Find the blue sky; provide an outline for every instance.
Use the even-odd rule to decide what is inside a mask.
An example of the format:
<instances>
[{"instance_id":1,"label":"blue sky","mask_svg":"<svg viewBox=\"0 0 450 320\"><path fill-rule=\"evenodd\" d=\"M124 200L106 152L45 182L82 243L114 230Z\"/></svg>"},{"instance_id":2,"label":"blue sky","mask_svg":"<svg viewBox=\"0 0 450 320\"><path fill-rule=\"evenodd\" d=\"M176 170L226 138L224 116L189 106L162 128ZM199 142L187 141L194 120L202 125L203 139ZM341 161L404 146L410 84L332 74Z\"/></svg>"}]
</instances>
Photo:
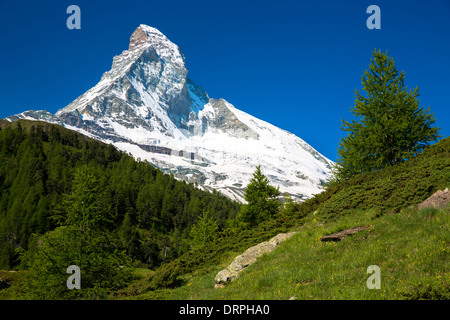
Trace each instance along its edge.
<instances>
[{"instance_id":1,"label":"blue sky","mask_svg":"<svg viewBox=\"0 0 450 320\"><path fill-rule=\"evenodd\" d=\"M444 136L450 136L450 0L415 1L407 0L283 1L245 1L196 1L135 1L80 1L19 1L1 0L0 8L0 118L31 109L45 109L53 113L64 107L97 83L103 73L110 69L113 57L127 49L130 35L139 24L146 24L158 29L179 46L185 55L190 78L203 87L212 98L223 98L240 109L297 135L330 159L336 160L339 139L345 134L340 128L342 119L351 119L350 108L354 101L354 89L361 89L361 76L368 67L373 49L381 49L394 58L397 68L406 72L406 85L411 88L419 86L421 107L430 107ZM81 8L81 30L70 30L66 27L67 7L74 4ZM374 4L381 8L381 30L370 30L366 27L367 7Z\"/></svg>"}]
</instances>

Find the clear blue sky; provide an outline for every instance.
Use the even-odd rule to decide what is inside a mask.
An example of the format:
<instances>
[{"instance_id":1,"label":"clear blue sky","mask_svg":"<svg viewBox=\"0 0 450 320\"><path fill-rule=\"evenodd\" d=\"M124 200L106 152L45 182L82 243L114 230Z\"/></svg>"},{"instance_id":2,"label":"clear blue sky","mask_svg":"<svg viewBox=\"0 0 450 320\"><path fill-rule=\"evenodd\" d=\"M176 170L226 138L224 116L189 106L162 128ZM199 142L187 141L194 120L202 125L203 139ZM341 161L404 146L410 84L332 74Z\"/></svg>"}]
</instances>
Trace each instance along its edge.
<instances>
[{"instance_id":1,"label":"clear blue sky","mask_svg":"<svg viewBox=\"0 0 450 320\"><path fill-rule=\"evenodd\" d=\"M21 1L1 0L0 8L0 118L31 109L45 109L53 113L71 102L98 82L102 74L110 69L113 57L127 49L130 35L140 23L156 27L181 48L185 56L191 79L205 88L210 97L225 99L240 109L293 133L302 138L330 159L336 160L338 143L344 132L340 129L341 119L351 119L350 108L354 101L354 89L361 89L361 75L368 67L374 47L386 51L394 58L397 67L406 72L406 85L411 88L418 86L421 93L421 105L432 109L443 136L450 136L450 0L415 1L407 0L284 1L208 0L115 1L81 0L62 1ZM81 8L81 30L70 30L66 28L67 8L72 3ZM366 27L367 7L374 4L381 8L381 30L370 30Z\"/></svg>"}]
</instances>

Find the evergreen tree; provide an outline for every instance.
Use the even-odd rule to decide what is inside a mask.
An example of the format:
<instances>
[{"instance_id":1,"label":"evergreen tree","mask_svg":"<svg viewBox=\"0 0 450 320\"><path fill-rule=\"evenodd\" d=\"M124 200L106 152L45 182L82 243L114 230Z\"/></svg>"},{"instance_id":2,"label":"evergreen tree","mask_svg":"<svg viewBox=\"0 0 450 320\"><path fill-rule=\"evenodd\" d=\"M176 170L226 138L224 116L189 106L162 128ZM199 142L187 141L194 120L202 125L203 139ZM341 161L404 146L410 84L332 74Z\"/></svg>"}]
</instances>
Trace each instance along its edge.
<instances>
[{"instance_id":1,"label":"evergreen tree","mask_svg":"<svg viewBox=\"0 0 450 320\"><path fill-rule=\"evenodd\" d=\"M128 255L132 257L139 256L140 252L139 251L139 244L140 240L139 238L139 234L137 230L136 224L133 220L131 212L127 212L121 226L119 230L119 238L121 243L121 247L125 248Z\"/></svg>"},{"instance_id":2,"label":"evergreen tree","mask_svg":"<svg viewBox=\"0 0 450 320\"><path fill-rule=\"evenodd\" d=\"M89 233L100 228L105 221L106 223L107 212L104 208L100 206L100 200L102 199L102 195L100 191L100 186L98 178L93 174L87 166L83 166L78 168L75 174L73 183L72 192L64 200L66 207L66 224L75 226L79 229L81 233Z\"/></svg>"},{"instance_id":3,"label":"evergreen tree","mask_svg":"<svg viewBox=\"0 0 450 320\"><path fill-rule=\"evenodd\" d=\"M283 202L280 207L278 212L280 217L284 219L291 219L296 215L298 215L298 203L292 199L293 198L287 193L283 195Z\"/></svg>"},{"instance_id":4,"label":"evergreen tree","mask_svg":"<svg viewBox=\"0 0 450 320\"><path fill-rule=\"evenodd\" d=\"M34 245L24 254L23 261L26 267L30 268L30 273L25 278L25 287L30 294L30 298L45 299L86 298L106 298L109 291L123 286L129 278L128 269L122 267L128 265L123 253L118 251L108 232L104 230L103 219L99 214L104 212L98 202L101 196L98 179L85 165L76 171L71 194L65 199L67 216L65 225L34 239ZM81 290L70 291L66 286L66 281L69 275L65 272L70 265L77 265L81 270Z\"/></svg>"},{"instance_id":5,"label":"evergreen tree","mask_svg":"<svg viewBox=\"0 0 450 320\"><path fill-rule=\"evenodd\" d=\"M252 178L246 188L244 197L248 204L243 205L239 214L239 220L250 226L254 226L265 220L269 219L277 213L280 206L280 200L277 198L280 194L279 188L270 185L267 177L262 174L260 166L258 164Z\"/></svg>"},{"instance_id":6,"label":"evergreen tree","mask_svg":"<svg viewBox=\"0 0 450 320\"><path fill-rule=\"evenodd\" d=\"M341 140L338 152L338 161L335 173L337 180L343 180L358 174L381 169L387 166L400 163L421 152L424 147L438 139L438 128L432 127L435 120L429 108L425 110L419 106L419 91L417 87L413 90L408 90L404 83L405 75L403 71L399 72L395 66L393 58L384 53L375 50L368 69L362 77L362 84L367 96L363 96L355 89L355 104L351 109L353 115L360 120L342 121L342 128L349 134Z\"/></svg>"},{"instance_id":7,"label":"evergreen tree","mask_svg":"<svg viewBox=\"0 0 450 320\"><path fill-rule=\"evenodd\" d=\"M196 248L204 246L208 244L213 240L216 235L218 229L218 225L213 219L208 216L208 213L204 213L203 215L198 217L198 221L192 228L190 232L191 242L193 247Z\"/></svg>"}]
</instances>

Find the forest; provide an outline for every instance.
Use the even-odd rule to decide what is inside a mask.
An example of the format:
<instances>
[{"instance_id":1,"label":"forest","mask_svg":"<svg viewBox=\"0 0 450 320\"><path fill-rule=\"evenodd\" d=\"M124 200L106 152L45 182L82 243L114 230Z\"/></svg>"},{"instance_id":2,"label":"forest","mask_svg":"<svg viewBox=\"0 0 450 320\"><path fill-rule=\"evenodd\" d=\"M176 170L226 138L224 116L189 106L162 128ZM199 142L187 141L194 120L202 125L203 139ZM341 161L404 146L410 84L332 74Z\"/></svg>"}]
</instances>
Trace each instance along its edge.
<instances>
[{"instance_id":1,"label":"forest","mask_svg":"<svg viewBox=\"0 0 450 320\"><path fill-rule=\"evenodd\" d=\"M219 230L223 229L231 219L236 217L241 205L216 192L211 193L203 191L192 185L175 179L146 162L138 162L130 155L120 152L111 145L105 144L59 126L41 122L23 120L11 123L0 119L0 269L12 269L20 267L22 253L28 250L33 235L42 235L60 226L67 225L70 211L67 202L74 193L74 178L77 172L83 170L91 176L94 184L89 192L92 205L101 209L101 213L105 218L100 227L108 232L114 240L114 246L125 254L133 264L148 268L154 268L183 254L191 248L190 231L200 217L206 215L215 221Z\"/></svg>"}]
</instances>

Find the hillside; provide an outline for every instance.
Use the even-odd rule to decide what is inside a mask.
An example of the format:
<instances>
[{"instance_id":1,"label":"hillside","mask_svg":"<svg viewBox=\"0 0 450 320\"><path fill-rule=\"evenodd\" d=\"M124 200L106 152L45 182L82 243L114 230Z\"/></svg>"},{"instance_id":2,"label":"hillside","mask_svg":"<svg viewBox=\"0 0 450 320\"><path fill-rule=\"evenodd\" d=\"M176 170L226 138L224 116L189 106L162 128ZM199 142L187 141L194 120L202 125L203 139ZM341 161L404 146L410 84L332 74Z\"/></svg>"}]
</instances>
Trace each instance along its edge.
<instances>
[{"instance_id":1,"label":"hillside","mask_svg":"<svg viewBox=\"0 0 450 320\"><path fill-rule=\"evenodd\" d=\"M23 282L31 274L20 261L33 233L53 237L63 230L59 226L65 212L59 204L72 189L75 168L87 166L99 177L102 192L97 204L109 208L112 221L106 230L114 240L114 246L125 252L130 262L132 277L123 285L99 297L111 299L390 299L449 299L449 206L442 209L417 209L417 205L436 191L450 186L450 137L426 149L418 156L399 165L356 177L341 183L331 185L323 192L308 200L294 206L294 210L282 210L277 216L250 229L242 228L235 218L240 205L217 193L207 193L167 175L144 162L139 162L112 147L56 125L22 120L13 123L0 122L0 146L1 232L11 235L1 246L2 269L14 268L19 272L0 271L0 295L1 299L24 298L43 298L26 291ZM272 253L264 255L242 272L238 278L221 289L214 289L214 276L246 249L287 231L297 231L296 235L285 241ZM211 213L220 228L209 244L198 247L190 246L189 232L201 212ZM360 225L370 227L339 242L321 242L320 237ZM370 290L366 288L367 269L372 264L381 269L381 290ZM63 280L68 277L62 272Z\"/></svg>"},{"instance_id":2,"label":"hillside","mask_svg":"<svg viewBox=\"0 0 450 320\"><path fill-rule=\"evenodd\" d=\"M169 299L214 299L237 300L244 299L283 300L326 299L450 299L450 283L449 260L450 240L448 232L450 209L448 205L446 209L432 210L405 209L401 213L374 218L374 211L357 211L337 221L322 225L317 223L312 216L308 218L303 227L298 229L299 233L279 246L272 254L264 255L253 265L244 270L237 279L221 289L214 289L214 278L218 271L224 268L231 259L206 274L186 277L185 286L172 290L145 295L141 298L163 297ZM321 242L319 238L327 234L360 225L372 225L368 229L338 242ZM365 284L370 275L366 271L371 264L380 267L381 283L381 290L369 290Z\"/></svg>"},{"instance_id":3,"label":"hillside","mask_svg":"<svg viewBox=\"0 0 450 320\"><path fill-rule=\"evenodd\" d=\"M416 206L436 191L450 186L450 138L446 138L425 150L417 157L397 166L357 177L329 187L326 191L299 205L296 213L289 217L280 217L247 232L225 234L200 254L190 252L135 284L121 294L133 299L342 299L450 299L450 284L449 255L450 246L449 221L450 206L437 210L433 208L418 210ZM249 247L287 230L299 232L272 253L264 256L241 273L238 279L221 289L214 289L214 277L239 254ZM319 239L325 235L351 228L365 225L370 227L339 242L323 242ZM146 285L149 279L170 275L176 268L180 276L177 283L171 283L172 289L159 289ZM381 267L381 290L368 290L365 283L369 276L366 271L371 264Z\"/></svg>"},{"instance_id":4,"label":"hillside","mask_svg":"<svg viewBox=\"0 0 450 320\"><path fill-rule=\"evenodd\" d=\"M12 123L1 120L0 125L0 225L0 269L18 268L20 264L20 253L28 249L30 237L34 234L43 234L54 229L64 223L66 217L65 198L71 192L75 170L85 166L99 181L100 195L95 204L99 207L104 208L109 220L108 229L118 243L118 248L126 251L130 259L142 267L154 267L178 257L189 249L188 231L202 212L209 212L220 228L224 227L228 219L234 217L240 208L239 204L216 192L211 193L200 190L194 186L177 180L146 162L139 162L129 155L119 151L114 147L89 138L84 135L62 127L44 122L21 120Z\"/></svg>"}]
</instances>

